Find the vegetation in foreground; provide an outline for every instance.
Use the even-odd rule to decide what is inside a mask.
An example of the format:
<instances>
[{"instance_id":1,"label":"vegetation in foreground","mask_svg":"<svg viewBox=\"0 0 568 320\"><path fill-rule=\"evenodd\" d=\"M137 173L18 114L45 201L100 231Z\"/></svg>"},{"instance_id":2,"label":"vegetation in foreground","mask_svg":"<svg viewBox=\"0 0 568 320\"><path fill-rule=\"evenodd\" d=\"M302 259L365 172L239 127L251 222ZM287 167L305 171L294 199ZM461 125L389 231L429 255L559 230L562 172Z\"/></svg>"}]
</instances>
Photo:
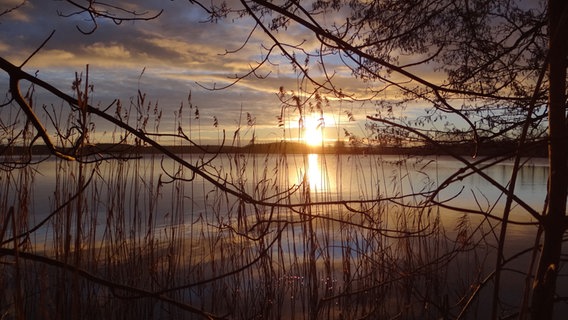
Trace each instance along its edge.
<instances>
[{"instance_id":1,"label":"vegetation in foreground","mask_svg":"<svg viewBox=\"0 0 568 320\"><path fill-rule=\"evenodd\" d=\"M311 6L295 1L281 4L260 0L203 4L193 0L213 21L248 18L255 22L251 32L262 32L269 43L262 46L264 59L234 79L236 83L271 63L274 48L287 59L298 76L298 89L308 91L304 96L279 94L284 109L298 111L301 119L311 97L330 94L339 99L358 99L353 93L343 92L331 73L315 79L309 71L315 61L324 70L342 56L343 67L367 85L369 96L377 97L394 88L400 100L376 100L377 114L367 116L369 129L378 138L417 139L443 149L444 139L456 129L451 123L441 129L425 129L423 125L452 113L464 122L476 148L486 140L518 135L510 181L501 185L483 171L512 155L468 160L458 154L448 153L464 166L434 188L390 188L394 194L377 187L355 202L314 199L307 179L289 185L289 176L282 176L283 188L268 173L287 171L285 160L254 173L250 179L244 174L245 154L236 154L228 168L211 165L213 158L185 158L156 143L157 125L148 131L142 104L136 129L128 124L125 113L110 114L89 105L88 92L93 88L77 79L72 88L78 92L73 98L22 69L43 48L45 42L18 66L0 56L0 66L9 79L0 130L7 145L35 146L40 139L53 155L70 162L57 162L55 184L47 217L37 223L29 213L37 190L30 189L36 173L32 157L8 155L2 163L1 245L3 294L2 315L17 317L63 315L73 319L86 315L120 316L177 317L181 311L208 317L281 317L287 311L310 318L359 315L417 318L477 316L473 302L491 303L490 318L509 317L551 319L565 300L558 283L562 275L568 180L566 108L567 43L562 31L568 28L568 4L563 0L549 0L537 3L522 1L445 1L421 2L389 0L371 1L318 1ZM115 141L150 145L175 164L169 170L161 158L162 179L137 177L146 164L111 155L86 153L93 116L116 125L123 135ZM465 214L454 237L440 226L437 208L448 204L438 199L440 190L472 173L493 184L507 201L498 215L483 197L476 199L477 209L453 208ZM543 208L532 208L515 194L515 185L531 137L540 137L548 143L549 177ZM100 20L122 21L159 19L160 14L141 13L94 0L86 5L65 1L76 9L70 16L83 15L93 26L83 33L95 33ZM70 105L68 123L56 112L47 111L47 118L39 118L31 98L36 85ZM534 245L516 254L506 254L512 228L528 223L536 229ZM398 108L417 99L432 106L425 118L412 120L396 117ZM207 185L203 212L211 213L186 222L183 213L197 202L194 181ZM174 197L164 215L174 223L157 224L156 204L165 185ZM524 289L519 299L507 300L505 274L520 273ZM445 287L453 274L445 269L454 263L475 267L458 286ZM292 27L309 30L304 43L290 43L280 32ZM496 247L492 270L486 274L476 267L486 259L479 250ZM439 82L424 78L417 70L430 66L441 75ZM186 230L177 226L187 226L201 241L185 248ZM534 220L527 222L515 220L514 207L520 207ZM408 166L402 165L391 181L401 182L408 178ZM191 139L178 127L173 129L181 143L189 143ZM115 166L107 180L101 171L108 160ZM44 225L53 230L54 241L45 241ZM20 92L23 81L31 84L27 94ZM339 267L329 257L336 253L341 257ZM530 255L527 266L517 260L524 255ZM223 300L219 314L209 314ZM334 241L338 226L343 242ZM319 43L315 52L303 45ZM99 242L96 230L101 230L105 241ZM342 286L331 285L342 275ZM240 308L242 301L257 308ZM482 217L481 223L470 218L476 214ZM325 18L345 13L339 20ZM258 302L258 292L269 299ZM357 296L354 303L342 303Z\"/></svg>"}]
</instances>

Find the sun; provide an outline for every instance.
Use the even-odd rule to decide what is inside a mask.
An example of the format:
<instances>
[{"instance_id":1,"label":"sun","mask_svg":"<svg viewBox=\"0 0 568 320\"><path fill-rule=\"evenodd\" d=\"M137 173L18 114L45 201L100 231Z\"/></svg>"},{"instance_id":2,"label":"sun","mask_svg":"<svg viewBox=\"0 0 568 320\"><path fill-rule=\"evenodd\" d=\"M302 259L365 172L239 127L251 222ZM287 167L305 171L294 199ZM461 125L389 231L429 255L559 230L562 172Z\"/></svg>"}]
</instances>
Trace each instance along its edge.
<instances>
[{"instance_id":1,"label":"sun","mask_svg":"<svg viewBox=\"0 0 568 320\"><path fill-rule=\"evenodd\" d=\"M323 125L320 119L317 114L311 114L310 116L306 116L303 122L304 128L304 143L310 146L321 146L323 141Z\"/></svg>"}]
</instances>

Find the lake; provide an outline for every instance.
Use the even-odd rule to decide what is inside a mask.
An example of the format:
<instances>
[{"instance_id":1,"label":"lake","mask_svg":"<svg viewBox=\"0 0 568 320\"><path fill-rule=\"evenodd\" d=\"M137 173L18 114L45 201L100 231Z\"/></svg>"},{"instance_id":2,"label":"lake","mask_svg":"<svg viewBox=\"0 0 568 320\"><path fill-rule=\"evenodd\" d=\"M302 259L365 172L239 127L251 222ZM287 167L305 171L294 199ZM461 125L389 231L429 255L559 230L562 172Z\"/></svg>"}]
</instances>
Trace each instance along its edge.
<instances>
[{"instance_id":1,"label":"lake","mask_svg":"<svg viewBox=\"0 0 568 320\"><path fill-rule=\"evenodd\" d=\"M422 157L367 155L339 155L231 154L207 155L185 154L183 159L197 168L206 178L158 155L147 155L126 161L111 159L98 163L80 164L51 158L28 168L3 173L3 211L13 205L23 217L16 228L21 233L35 226L26 239L26 250L71 264L104 281L83 279L72 285L63 275L72 271L44 270L34 264L28 268L44 273L42 289L32 287L37 276L29 275L21 284L30 286L29 297L59 297L58 310L90 310L89 317L120 318L192 318L205 312L237 319L264 318L336 319L362 317L457 318L463 310L466 318L486 317L490 311L494 284L489 277L495 268L495 256L506 196L485 178L462 169L464 164L448 157L434 156ZM499 295L499 314L505 316L517 312L522 300L532 250L516 257L517 253L533 247L538 229L530 212L514 202L507 227L504 259L515 257L504 266ZM546 159L525 159L514 188L517 197L540 213L545 202L548 171ZM509 159L482 169L495 182L507 187L513 168ZM110 281L142 290L111 289L103 282ZM69 297L68 290L79 290L77 297ZM14 234L13 228L7 231L4 240ZM457 172L455 178L446 186L446 180ZM40 307L29 307L37 312L43 312Z\"/></svg>"}]
</instances>

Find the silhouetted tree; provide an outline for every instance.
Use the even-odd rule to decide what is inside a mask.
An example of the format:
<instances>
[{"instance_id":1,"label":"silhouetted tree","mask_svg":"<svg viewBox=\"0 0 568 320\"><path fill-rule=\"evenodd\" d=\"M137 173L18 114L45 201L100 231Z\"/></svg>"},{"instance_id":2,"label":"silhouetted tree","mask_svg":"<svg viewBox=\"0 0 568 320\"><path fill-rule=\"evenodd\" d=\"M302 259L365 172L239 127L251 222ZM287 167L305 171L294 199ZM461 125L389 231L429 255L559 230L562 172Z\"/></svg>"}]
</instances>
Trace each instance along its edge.
<instances>
[{"instance_id":1,"label":"silhouetted tree","mask_svg":"<svg viewBox=\"0 0 568 320\"><path fill-rule=\"evenodd\" d=\"M388 134L390 139L411 139L414 143L423 142L463 162L465 168L495 184L480 168L485 163L474 158L489 140L515 137L518 144L514 154L503 154L502 158L515 158L515 169L508 186L496 185L507 197L498 236L498 250L495 267L492 315L497 318L499 311L500 276L505 259L503 253L507 235L509 214L514 203L525 205L515 194L515 181L522 156L529 154L534 142L548 144L549 176L547 206L543 212L524 207L540 225L544 238L536 248L541 250L537 271L531 275L534 284L530 310L533 319L552 319L557 278L560 268L563 238L567 226L566 203L568 188L568 131L566 117L566 77L568 41L564 33L568 28L568 4L562 0L535 2L506 0L434 1L405 1L389 0L363 1L321 0L308 2L255 0L234 2L204 3L191 0L209 14L211 22L230 17L251 17L255 22L254 28L263 31L272 42L265 58L247 74L237 75L235 81L252 74L268 61L277 48L285 56L305 81L312 84L313 91L345 99L359 99L355 93L346 91L336 82L331 63L339 58L352 73L353 77L368 84L368 92L377 106L377 114L368 117L369 124L377 135ZM131 19L159 18L159 13L138 17L136 13L93 0L81 2L67 1L79 10L74 14L87 15L92 23L92 29L80 30L87 34L96 31L98 19L111 19L116 22ZM24 79L57 92L45 83L39 83L2 58L0 67L10 75L12 97L20 104L39 133L54 153L64 157L71 157L55 147L43 134L42 126L23 100L17 88L17 81ZM471 139L476 148L471 152L473 160L451 151L439 139L452 132ZM415 119L400 119L395 111L410 103L420 103L428 106L427 113ZM281 35L289 28L299 28L310 33L313 38L288 44ZM146 142L160 147L145 135L94 108L88 110L124 128ZM252 203L260 202L204 175L219 188ZM303 43L320 43L319 49L310 51ZM520 317L525 317L528 311L524 306L519 306ZM316 62L322 67L319 75L312 71ZM377 99L381 96L393 96L397 99ZM78 101L61 96L76 106ZM200 169L183 163L197 173Z\"/></svg>"},{"instance_id":2,"label":"silhouetted tree","mask_svg":"<svg viewBox=\"0 0 568 320\"><path fill-rule=\"evenodd\" d=\"M379 113L369 117L378 136L401 130L438 147L471 167L472 162L452 153L435 139L445 132L468 132L476 146L473 157L488 140L515 135L518 144L515 159L518 168L521 155L526 155L533 139L548 144L549 167L548 204L544 212L538 215L533 211L534 218L540 222L544 235L538 269L534 277L531 310L533 319L552 319L556 280L560 267L563 237L566 227L568 129L566 122L566 77L568 42L563 33L568 27L568 6L565 1L556 0L528 2L524 1L402 1L388 0L366 1L284 1L280 3L263 0L241 0L242 7L211 6L212 17L225 16L234 11L253 17L257 24L274 42L300 73L318 89L334 93L339 97L357 97L334 82L333 70L325 68L323 78L313 75L305 61L314 61L325 66L328 60L338 57L353 72L353 77L369 82L369 92L376 96L396 92L399 98L396 102L376 100ZM496 268L493 318L497 317L501 267L504 260L502 253L507 234L507 221L512 204L516 175L512 176L507 192L509 196L499 237L499 248ZM287 43L278 35L291 28L303 28L313 34L313 40L320 41L321 47L314 51L303 50L302 44ZM404 121L393 116L393 109L417 101L431 106L426 116ZM423 127L450 116L452 120L442 129L437 131ZM542 131L542 123L548 124L548 134ZM455 126L456 119L465 125Z\"/></svg>"}]
</instances>

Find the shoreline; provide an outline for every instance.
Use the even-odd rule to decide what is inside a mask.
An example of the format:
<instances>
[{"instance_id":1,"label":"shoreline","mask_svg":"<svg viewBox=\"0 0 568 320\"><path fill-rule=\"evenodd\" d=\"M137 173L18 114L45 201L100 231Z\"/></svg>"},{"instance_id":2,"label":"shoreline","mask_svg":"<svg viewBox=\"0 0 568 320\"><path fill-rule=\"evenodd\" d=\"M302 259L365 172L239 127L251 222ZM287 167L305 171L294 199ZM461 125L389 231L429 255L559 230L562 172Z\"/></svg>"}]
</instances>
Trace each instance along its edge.
<instances>
[{"instance_id":1,"label":"shoreline","mask_svg":"<svg viewBox=\"0 0 568 320\"><path fill-rule=\"evenodd\" d=\"M503 156L509 154L513 155L516 151L517 144L513 142L495 142L476 145L472 143L460 143L403 147L397 146L375 146L369 145L351 146L341 145L319 146L309 146L296 142L272 142L274 143L251 144L244 146L206 145L180 146L166 145L162 146L175 154L207 154L240 153L263 154L365 154L392 155L442 155L485 156ZM158 154L162 152L150 146L123 144L100 143L85 146L82 151L82 155L104 154L125 155ZM35 145L31 146L0 146L0 155L46 155L52 152L44 145ZM522 156L547 158L547 146L544 140L527 144L525 149L521 152ZM62 148L61 151L71 154L78 154L77 150L70 148Z\"/></svg>"}]
</instances>

